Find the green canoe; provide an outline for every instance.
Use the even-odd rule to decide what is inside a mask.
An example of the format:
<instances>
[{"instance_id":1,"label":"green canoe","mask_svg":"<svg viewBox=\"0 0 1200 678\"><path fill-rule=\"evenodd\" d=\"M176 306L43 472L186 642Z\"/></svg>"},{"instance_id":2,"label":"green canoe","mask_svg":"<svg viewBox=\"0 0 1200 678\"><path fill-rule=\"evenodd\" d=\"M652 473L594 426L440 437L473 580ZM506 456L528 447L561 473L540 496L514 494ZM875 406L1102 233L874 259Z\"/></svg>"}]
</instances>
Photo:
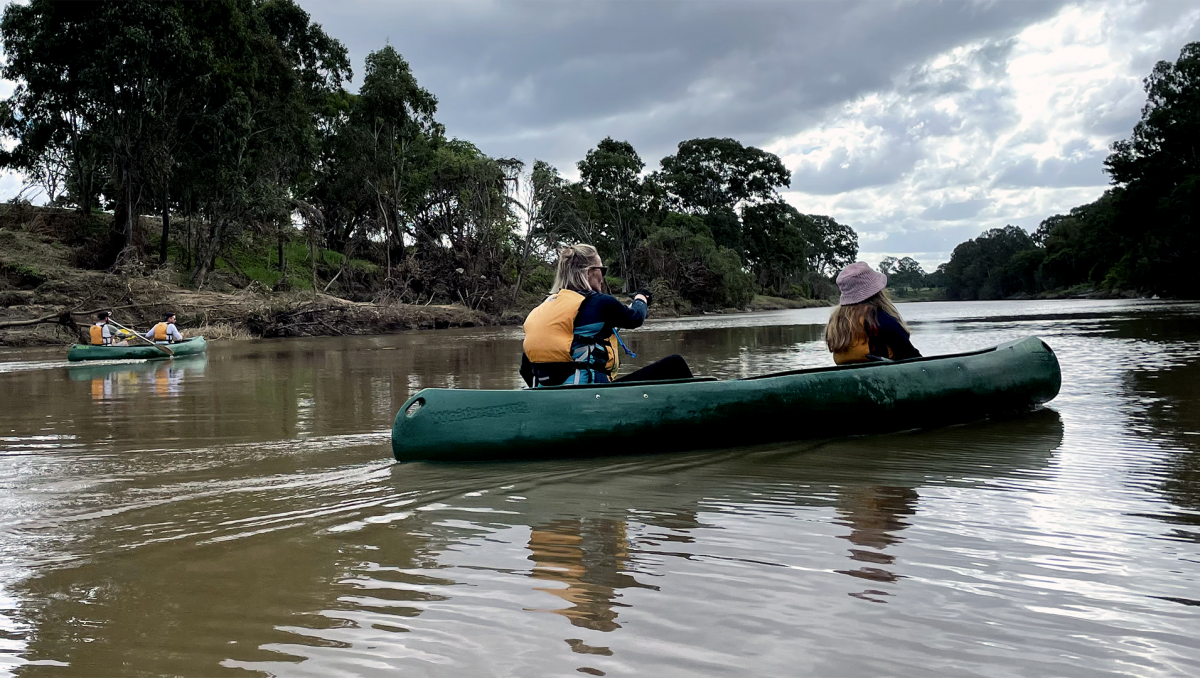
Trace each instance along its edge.
<instances>
[{"instance_id":1,"label":"green canoe","mask_svg":"<svg viewBox=\"0 0 1200 678\"><path fill-rule=\"evenodd\" d=\"M1061 385L1060 366L1052 350L1038 338L1030 337L979 351L952 355L801 370L736 380L702 378L665 382L638 382L515 390L423 389L407 401L398 412L392 431L392 450L397 461L466 461L549 458L725 447L777 441L883 432L944 424L1029 409L1055 398Z\"/></svg>"},{"instance_id":2,"label":"green canoe","mask_svg":"<svg viewBox=\"0 0 1200 678\"><path fill-rule=\"evenodd\" d=\"M69 361L102 360L158 359L171 357L165 353L150 345L144 343L125 346L100 346L84 344L75 344L70 348L67 356ZM206 349L206 342L203 337L199 336L186 339L181 342L165 345L178 357L204 353Z\"/></svg>"}]
</instances>

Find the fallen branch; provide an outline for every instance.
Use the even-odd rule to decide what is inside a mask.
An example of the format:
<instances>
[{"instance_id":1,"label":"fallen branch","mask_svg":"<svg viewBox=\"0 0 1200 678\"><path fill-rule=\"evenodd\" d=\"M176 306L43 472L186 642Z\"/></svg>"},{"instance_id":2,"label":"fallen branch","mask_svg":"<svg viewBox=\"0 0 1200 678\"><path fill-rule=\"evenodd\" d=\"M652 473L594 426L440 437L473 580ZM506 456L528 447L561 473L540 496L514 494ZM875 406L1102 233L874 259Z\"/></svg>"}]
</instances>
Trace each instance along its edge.
<instances>
[{"instance_id":1,"label":"fallen branch","mask_svg":"<svg viewBox=\"0 0 1200 678\"><path fill-rule=\"evenodd\" d=\"M121 310L135 307L137 305L127 305L113 308L104 307L85 311L69 311L65 309L55 314L33 319L16 321L6 321L0 322L0 329L12 327L29 326L46 323L51 323L68 325L67 319L77 315L91 315L106 310Z\"/></svg>"},{"instance_id":2,"label":"fallen branch","mask_svg":"<svg viewBox=\"0 0 1200 678\"><path fill-rule=\"evenodd\" d=\"M325 327L338 335L345 336L345 333L337 328L330 325L322 320L316 321L321 325Z\"/></svg>"},{"instance_id":3,"label":"fallen branch","mask_svg":"<svg viewBox=\"0 0 1200 678\"><path fill-rule=\"evenodd\" d=\"M322 293L327 293L330 287L337 279L341 274L344 268L338 270L334 277L323 287Z\"/></svg>"}]
</instances>

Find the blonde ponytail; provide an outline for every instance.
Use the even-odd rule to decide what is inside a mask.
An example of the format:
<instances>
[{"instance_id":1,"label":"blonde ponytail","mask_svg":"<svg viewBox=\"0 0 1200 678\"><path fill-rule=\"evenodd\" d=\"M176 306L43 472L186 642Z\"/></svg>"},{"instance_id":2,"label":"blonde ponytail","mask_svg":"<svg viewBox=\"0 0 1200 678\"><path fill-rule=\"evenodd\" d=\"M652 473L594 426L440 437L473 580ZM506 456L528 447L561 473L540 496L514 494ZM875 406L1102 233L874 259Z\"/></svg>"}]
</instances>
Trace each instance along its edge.
<instances>
[{"instance_id":1,"label":"blonde ponytail","mask_svg":"<svg viewBox=\"0 0 1200 678\"><path fill-rule=\"evenodd\" d=\"M588 268L597 265L600 260L598 253L595 247L585 244L576 244L563 248L560 252L554 283L550 293L555 294L564 289L585 293L591 290L588 280Z\"/></svg>"}]
</instances>

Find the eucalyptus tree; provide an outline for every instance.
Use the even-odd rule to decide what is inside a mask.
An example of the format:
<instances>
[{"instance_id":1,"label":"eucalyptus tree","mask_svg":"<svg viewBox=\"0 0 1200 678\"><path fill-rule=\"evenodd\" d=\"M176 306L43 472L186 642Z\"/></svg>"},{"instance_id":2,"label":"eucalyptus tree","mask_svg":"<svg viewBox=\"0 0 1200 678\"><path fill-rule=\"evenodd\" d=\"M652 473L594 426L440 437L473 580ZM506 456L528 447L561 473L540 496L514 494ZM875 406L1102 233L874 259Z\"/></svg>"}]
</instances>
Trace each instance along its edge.
<instances>
[{"instance_id":1,"label":"eucalyptus tree","mask_svg":"<svg viewBox=\"0 0 1200 678\"><path fill-rule=\"evenodd\" d=\"M746 146L731 138L702 138L680 142L676 153L661 159L660 180L675 200L677 207L691 213L708 214L721 210L734 211L745 203L760 203L778 200L778 189L790 187L790 174L778 156L754 147Z\"/></svg>"},{"instance_id":2,"label":"eucalyptus tree","mask_svg":"<svg viewBox=\"0 0 1200 678\"><path fill-rule=\"evenodd\" d=\"M101 164L101 153L90 129L96 117L95 104L84 95L87 83L93 76L95 56L100 53L101 35L91 28L95 7L77 3L59 3L35 0L27 4L8 4L0 21L0 34L6 58L0 74L15 84L13 94L3 102L2 117L4 135L18 142L11 151L3 153L3 165L28 174L40 165L54 162L56 156L65 155L69 198L85 213L93 206L98 192L97 173Z\"/></svg>"},{"instance_id":3,"label":"eucalyptus tree","mask_svg":"<svg viewBox=\"0 0 1200 678\"><path fill-rule=\"evenodd\" d=\"M1000 299L1024 290L1025 258L1020 256L1025 252L1044 253L1031 236L1018 226L1009 225L1002 228L989 229L976 238L959 244L952 253L950 260L943 270L948 299Z\"/></svg>"},{"instance_id":4,"label":"eucalyptus tree","mask_svg":"<svg viewBox=\"0 0 1200 678\"><path fill-rule=\"evenodd\" d=\"M163 244L168 241L173 186L182 183L207 222L192 278L201 283L219 252L246 223L287 217L291 195L316 160L316 119L324 113L325 100L339 92L350 71L344 46L328 36L291 0L150 1L56 2L33 0L27 5L9 4L0 23L7 60L2 74L18 84L4 106L4 131L18 143L4 161L19 169L28 169L62 148L69 158L68 187L73 203L86 212L100 193L114 206L114 243L119 249L135 241L137 215L160 206L164 214Z\"/></svg>"},{"instance_id":5,"label":"eucalyptus tree","mask_svg":"<svg viewBox=\"0 0 1200 678\"><path fill-rule=\"evenodd\" d=\"M433 119L437 108L437 98L418 84L409 65L390 44L367 56L363 86L351 109L351 122L365 132L367 167L365 180L373 195L376 209L377 229L388 244L398 243L402 253L405 233L404 209L410 196L410 179L417 167L429 158L431 140L442 137L444 128Z\"/></svg>"},{"instance_id":6,"label":"eucalyptus tree","mask_svg":"<svg viewBox=\"0 0 1200 678\"><path fill-rule=\"evenodd\" d=\"M898 286L911 289L917 289L924 286L924 282L926 278L926 273L917 261L910 257L904 257L895 262L895 267L890 275L890 279Z\"/></svg>"},{"instance_id":7,"label":"eucalyptus tree","mask_svg":"<svg viewBox=\"0 0 1200 678\"><path fill-rule=\"evenodd\" d=\"M515 250L517 217L513 213L508 184L520 171L521 163L515 160L490 158L468 141L437 138L428 161L413 174L413 267L418 272L412 283L416 292L459 301L473 308L496 303L493 292L505 284L505 268Z\"/></svg>"},{"instance_id":8,"label":"eucalyptus tree","mask_svg":"<svg viewBox=\"0 0 1200 678\"><path fill-rule=\"evenodd\" d=\"M595 244L611 257L615 256L617 267L628 289L636 284L636 273L633 268L633 255L638 244L646 235L650 202L648 192L640 173L645 165L630 143L606 137L577 164L584 185L593 199L600 227L601 240Z\"/></svg>"},{"instance_id":9,"label":"eucalyptus tree","mask_svg":"<svg viewBox=\"0 0 1200 678\"><path fill-rule=\"evenodd\" d=\"M410 226L421 201L422 186L417 185L417 174L431 162L436 144L443 134L443 128L435 119L437 98L418 84L408 63L390 44L368 55L360 94L346 94L338 103L327 130L311 196L322 213L327 243L350 257L357 243L381 242L388 280L392 278L393 264L402 266L406 251L406 241L415 236Z\"/></svg>"},{"instance_id":10,"label":"eucalyptus tree","mask_svg":"<svg viewBox=\"0 0 1200 678\"><path fill-rule=\"evenodd\" d=\"M351 74L345 46L322 31L292 0L234 1L189 4L197 49L206 67L206 76L197 80L193 102L192 129L186 149L188 177L207 225L192 278L199 285L215 264L216 256L250 223L279 223L293 211L298 192L310 178L320 150L319 124L342 94L342 84Z\"/></svg>"},{"instance_id":11,"label":"eucalyptus tree","mask_svg":"<svg viewBox=\"0 0 1200 678\"><path fill-rule=\"evenodd\" d=\"M850 226L841 224L831 217L823 215L805 215L802 228L810 246L808 262L811 268L820 275L831 278L847 265L855 262L858 254L858 236Z\"/></svg>"},{"instance_id":12,"label":"eucalyptus tree","mask_svg":"<svg viewBox=\"0 0 1200 678\"><path fill-rule=\"evenodd\" d=\"M567 223L577 207L573 198L575 193L569 190L569 182L562 178L556 168L543 160L535 160L530 171L519 178L516 194L515 206L519 213L525 233L517 266L517 274L514 289L514 303L519 295L527 269L528 261L536 243L540 243L544 248L553 249L563 235L562 225Z\"/></svg>"},{"instance_id":13,"label":"eucalyptus tree","mask_svg":"<svg viewBox=\"0 0 1200 678\"><path fill-rule=\"evenodd\" d=\"M10 112L7 131L19 141L10 161L25 170L60 148L68 155L79 209L90 210L97 185L94 179L98 165L106 164L108 184L102 189L115 203L114 225L120 246L129 246L135 236L134 221L153 189L154 173L164 171L162 142L173 135L178 116L187 106L183 90L196 76L181 3L134 0L127 2L63 3L35 0L27 5L7 5L0 27L7 59L3 76L18 83L6 105Z\"/></svg>"},{"instance_id":14,"label":"eucalyptus tree","mask_svg":"<svg viewBox=\"0 0 1200 678\"><path fill-rule=\"evenodd\" d=\"M788 295L792 283L797 282L810 268L810 254L816 247L808 242L805 230L807 218L792 206L779 200L760 204L744 206L742 220L744 228L745 262L754 273L759 286L782 295Z\"/></svg>"},{"instance_id":15,"label":"eucalyptus tree","mask_svg":"<svg viewBox=\"0 0 1200 678\"><path fill-rule=\"evenodd\" d=\"M660 171L655 174L656 181L666 190L672 208L703 217L718 245L731 248L745 259L748 255L744 211L749 207L780 200L778 190L790 186L790 175L780 159L773 154L751 146L745 146L732 138L700 138L679 142L676 153L662 159Z\"/></svg>"},{"instance_id":16,"label":"eucalyptus tree","mask_svg":"<svg viewBox=\"0 0 1200 678\"><path fill-rule=\"evenodd\" d=\"M1113 282L1123 287L1136 287L1150 292L1193 296L1200 293L1200 287L1192 268L1200 252L1200 231L1195 223L1200 210L1200 41L1184 45L1176 62L1159 61L1144 82L1147 100L1130 138L1115 142L1104 165L1118 188L1116 200L1119 215L1116 222L1123 241L1119 246L1123 257L1111 270Z\"/></svg>"}]
</instances>

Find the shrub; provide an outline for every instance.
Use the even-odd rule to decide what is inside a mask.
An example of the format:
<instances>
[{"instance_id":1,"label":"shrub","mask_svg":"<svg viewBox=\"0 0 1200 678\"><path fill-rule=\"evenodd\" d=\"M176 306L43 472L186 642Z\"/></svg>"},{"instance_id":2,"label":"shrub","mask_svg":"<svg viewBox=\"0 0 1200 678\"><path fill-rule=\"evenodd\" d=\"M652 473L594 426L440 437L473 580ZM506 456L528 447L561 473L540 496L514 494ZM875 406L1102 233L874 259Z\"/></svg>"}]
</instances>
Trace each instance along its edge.
<instances>
[{"instance_id":1,"label":"shrub","mask_svg":"<svg viewBox=\"0 0 1200 678\"><path fill-rule=\"evenodd\" d=\"M753 279L742 267L740 257L731 249L718 246L699 219L678 219L652 232L638 247L635 254L637 268L645 278L664 281L671 289L677 290L683 299L700 308L744 308L753 297ZM695 230L688 227L692 221L700 222Z\"/></svg>"}]
</instances>

